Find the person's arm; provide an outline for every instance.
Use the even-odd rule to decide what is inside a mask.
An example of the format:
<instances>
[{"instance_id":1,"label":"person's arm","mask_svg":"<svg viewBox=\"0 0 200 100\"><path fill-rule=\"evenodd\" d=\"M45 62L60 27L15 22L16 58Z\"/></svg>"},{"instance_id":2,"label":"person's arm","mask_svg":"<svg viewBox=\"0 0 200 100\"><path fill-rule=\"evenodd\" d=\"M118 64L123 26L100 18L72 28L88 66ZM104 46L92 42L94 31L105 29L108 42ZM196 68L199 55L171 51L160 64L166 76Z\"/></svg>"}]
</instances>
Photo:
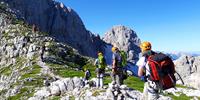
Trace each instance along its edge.
<instances>
[{"instance_id":1,"label":"person's arm","mask_svg":"<svg viewBox=\"0 0 200 100\"><path fill-rule=\"evenodd\" d=\"M115 55L113 55L112 60L113 60L112 63L112 72L115 72L116 66L116 59Z\"/></svg>"},{"instance_id":2,"label":"person's arm","mask_svg":"<svg viewBox=\"0 0 200 100\"><path fill-rule=\"evenodd\" d=\"M116 61L117 60L113 59L112 68L116 68Z\"/></svg>"},{"instance_id":3,"label":"person's arm","mask_svg":"<svg viewBox=\"0 0 200 100\"><path fill-rule=\"evenodd\" d=\"M97 66L98 60L99 59L95 59L94 66Z\"/></svg>"},{"instance_id":4,"label":"person's arm","mask_svg":"<svg viewBox=\"0 0 200 100\"><path fill-rule=\"evenodd\" d=\"M138 72L138 76L141 77L142 77L144 73L142 72L144 72L144 68L141 66L137 66L139 67Z\"/></svg>"},{"instance_id":5,"label":"person's arm","mask_svg":"<svg viewBox=\"0 0 200 100\"><path fill-rule=\"evenodd\" d=\"M137 63L136 65L139 67L138 70L138 76L140 77L144 75L144 68L146 64L145 57L141 57Z\"/></svg>"}]
</instances>

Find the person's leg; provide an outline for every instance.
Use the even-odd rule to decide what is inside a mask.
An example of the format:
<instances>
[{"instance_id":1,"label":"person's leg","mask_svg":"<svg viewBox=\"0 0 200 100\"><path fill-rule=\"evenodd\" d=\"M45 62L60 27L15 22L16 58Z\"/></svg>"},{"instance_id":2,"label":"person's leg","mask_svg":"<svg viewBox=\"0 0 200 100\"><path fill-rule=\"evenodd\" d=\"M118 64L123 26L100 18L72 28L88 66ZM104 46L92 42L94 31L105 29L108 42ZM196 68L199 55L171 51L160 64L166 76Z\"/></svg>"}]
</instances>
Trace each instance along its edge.
<instances>
[{"instance_id":1,"label":"person's leg","mask_svg":"<svg viewBox=\"0 0 200 100\"><path fill-rule=\"evenodd\" d=\"M143 94L143 100L148 100L148 91L147 86L148 88L148 83L146 82L144 83Z\"/></svg>"},{"instance_id":2,"label":"person's leg","mask_svg":"<svg viewBox=\"0 0 200 100\"><path fill-rule=\"evenodd\" d=\"M40 56L41 61L44 62L43 53L41 53Z\"/></svg>"},{"instance_id":3,"label":"person's leg","mask_svg":"<svg viewBox=\"0 0 200 100\"><path fill-rule=\"evenodd\" d=\"M101 73L100 76L100 87L103 88L103 73Z\"/></svg>"},{"instance_id":4,"label":"person's leg","mask_svg":"<svg viewBox=\"0 0 200 100\"><path fill-rule=\"evenodd\" d=\"M99 74L101 73L97 72L97 78L96 87L99 87L100 85L100 75Z\"/></svg>"},{"instance_id":5,"label":"person's leg","mask_svg":"<svg viewBox=\"0 0 200 100\"><path fill-rule=\"evenodd\" d=\"M121 86L122 85L124 81L123 74L125 73L121 72L124 70L121 70L120 75L119 73L120 81Z\"/></svg>"},{"instance_id":6,"label":"person's leg","mask_svg":"<svg viewBox=\"0 0 200 100\"><path fill-rule=\"evenodd\" d=\"M120 87L121 83L121 79L119 74L117 74L116 77L116 81L117 85L119 85Z\"/></svg>"},{"instance_id":7,"label":"person's leg","mask_svg":"<svg viewBox=\"0 0 200 100\"><path fill-rule=\"evenodd\" d=\"M115 85L116 81L116 76L112 71L111 75L112 83L114 83Z\"/></svg>"},{"instance_id":8,"label":"person's leg","mask_svg":"<svg viewBox=\"0 0 200 100\"><path fill-rule=\"evenodd\" d=\"M148 100L157 100L159 97L158 93L148 93Z\"/></svg>"},{"instance_id":9,"label":"person's leg","mask_svg":"<svg viewBox=\"0 0 200 100\"><path fill-rule=\"evenodd\" d=\"M119 86L123 84L123 78L122 73L123 75L122 70L123 69L118 69L117 78L116 77L117 83Z\"/></svg>"},{"instance_id":10,"label":"person's leg","mask_svg":"<svg viewBox=\"0 0 200 100\"><path fill-rule=\"evenodd\" d=\"M158 90L158 86L154 83L156 82L148 82L150 83L146 82L148 83L147 87L148 91L148 100L157 100L159 97Z\"/></svg>"}]
</instances>

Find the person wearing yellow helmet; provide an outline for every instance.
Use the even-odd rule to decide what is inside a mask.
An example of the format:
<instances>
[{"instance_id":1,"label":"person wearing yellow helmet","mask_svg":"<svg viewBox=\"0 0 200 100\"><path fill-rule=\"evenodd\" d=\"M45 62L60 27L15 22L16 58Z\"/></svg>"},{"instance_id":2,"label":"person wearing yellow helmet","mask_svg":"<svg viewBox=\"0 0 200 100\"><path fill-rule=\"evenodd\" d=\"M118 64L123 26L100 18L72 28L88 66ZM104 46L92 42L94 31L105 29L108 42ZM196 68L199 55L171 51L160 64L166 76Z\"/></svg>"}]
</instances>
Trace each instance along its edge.
<instances>
[{"instance_id":1,"label":"person wearing yellow helmet","mask_svg":"<svg viewBox=\"0 0 200 100\"><path fill-rule=\"evenodd\" d=\"M118 48L113 46L112 48L112 52L114 52L118 50Z\"/></svg>"},{"instance_id":2,"label":"person wearing yellow helmet","mask_svg":"<svg viewBox=\"0 0 200 100\"><path fill-rule=\"evenodd\" d=\"M113 54L112 57L112 74L111 72L112 83L115 84L119 85L119 86L123 84L122 73L123 75L122 70L122 57L121 57L119 49L117 47L113 46L112 49Z\"/></svg>"},{"instance_id":3,"label":"person wearing yellow helmet","mask_svg":"<svg viewBox=\"0 0 200 100\"><path fill-rule=\"evenodd\" d=\"M140 47L143 53L144 52L148 50L151 50L151 43L147 41L143 42L140 46Z\"/></svg>"},{"instance_id":4,"label":"person wearing yellow helmet","mask_svg":"<svg viewBox=\"0 0 200 100\"><path fill-rule=\"evenodd\" d=\"M103 56L103 53L102 52L98 52L98 56Z\"/></svg>"},{"instance_id":5,"label":"person wearing yellow helmet","mask_svg":"<svg viewBox=\"0 0 200 100\"><path fill-rule=\"evenodd\" d=\"M96 59L94 64L97 68L96 67L97 77L97 84L96 85L97 87L101 87L102 89L103 85L103 77L105 72L106 62L105 57L104 57L102 52L98 52L98 58Z\"/></svg>"},{"instance_id":6,"label":"person wearing yellow helmet","mask_svg":"<svg viewBox=\"0 0 200 100\"><path fill-rule=\"evenodd\" d=\"M142 52L142 56L138 61L136 64L139 68L138 71L138 76L140 77L145 76L145 81L143 93L143 99L146 100L157 100L159 98L158 89L159 91L158 85L148 79L148 76L150 76L150 74L148 62L147 60L149 56L154 54L156 53L152 51L152 46L150 42L146 41L144 42L142 42L140 46L140 48Z\"/></svg>"}]
</instances>

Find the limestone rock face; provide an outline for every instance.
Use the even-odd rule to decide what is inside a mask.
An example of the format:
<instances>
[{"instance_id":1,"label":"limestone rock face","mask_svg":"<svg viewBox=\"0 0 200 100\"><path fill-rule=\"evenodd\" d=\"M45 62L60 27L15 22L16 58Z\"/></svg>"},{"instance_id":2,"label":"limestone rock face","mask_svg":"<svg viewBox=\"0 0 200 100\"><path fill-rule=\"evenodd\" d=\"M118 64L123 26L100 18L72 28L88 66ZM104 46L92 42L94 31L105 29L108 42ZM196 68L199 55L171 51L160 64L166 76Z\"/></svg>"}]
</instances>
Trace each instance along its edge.
<instances>
[{"instance_id":1,"label":"limestone rock face","mask_svg":"<svg viewBox=\"0 0 200 100\"><path fill-rule=\"evenodd\" d=\"M176 68L175 66L176 70L180 75L182 77L185 84L195 88L200 89L200 85L199 87L200 82L198 78L200 75L200 65L199 60L200 62L200 58L199 56L195 57L189 56L181 56L180 58L174 61L174 62L176 66Z\"/></svg>"},{"instance_id":2,"label":"limestone rock face","mask_svg":"<svg viewBox=\"0 0 200 100\"><path fill-rule=\"evenodd\" d=\"M83 55L95 57L98 50L100 50L103 42L90 32L86 29L81 19L76 12L72 9L63 5L62 3L59 3L53 0L1 0L7 2L9 6L16 15L17 15L19 19L23 19L24 20L31 25L34 25L38 28L36 29L48 33L58 41L63 42L68 44L79 51L79 53L83 54Z\"/></svg>"},{"instance_id":3,"label":"limestone rock face","mask_svg":"<svg viewBox=\"0 0 200 100\"><path fill-rule=\"evenodd\" d=\"M134 61L138 60L138 56L140 55L138 55L140 52L140 47L139 49L140 40L135 32L131 29L127 27L123 26L119 26L121 25L117 26L114 26L112 29L105 33L105 35L103 39L106 43L116 46L121 50L125 50L123 51L127 52L128 56L128 60L131 62L136 62Z\"/></svg>"},{"instance_id":4,"label":"limestone rock face","mask_svg":"<svg viewBox=\"0 0 200 100\"><path fill-rule=\"evenodd\" d=\"M43 85L49 86L49 79L55 81L58 77L52 71L56 70L48 67L50 66L45 64L60 64L65 65L66 68L71 68L75 64L74 69L79 68L79 66L85 65L87 60L82 56L73 48L65 43L60 42L56 41L52 36L47 36L42 32L39 31L33 32L28 24L16 18L16 15L10 12L11 8L4 8L8 7L1 2L0 3L0 93L0 99L3 100L16 95L23 89L24 89L31 93L39 87ZM58 81L49 89L45 89L46 92L42 91L38 92L38 94L45 93L42 96L46 97L50 95L59 95L64 93L68 90L73 90L74 85L73 81L66 82L67 86L63 81ZM80 80L74 79L79 87L81 83ZM20 98L23 99L28 100L27 94ZM70 62L71 66L66 64ZM33 84L30 87L29 83ZM41 99L36 99L32 98L35 100L39 100ZM41 96L37 97L40 98ZM41 83L44 82L44 84Z\"/></svg>"}]
</instances>

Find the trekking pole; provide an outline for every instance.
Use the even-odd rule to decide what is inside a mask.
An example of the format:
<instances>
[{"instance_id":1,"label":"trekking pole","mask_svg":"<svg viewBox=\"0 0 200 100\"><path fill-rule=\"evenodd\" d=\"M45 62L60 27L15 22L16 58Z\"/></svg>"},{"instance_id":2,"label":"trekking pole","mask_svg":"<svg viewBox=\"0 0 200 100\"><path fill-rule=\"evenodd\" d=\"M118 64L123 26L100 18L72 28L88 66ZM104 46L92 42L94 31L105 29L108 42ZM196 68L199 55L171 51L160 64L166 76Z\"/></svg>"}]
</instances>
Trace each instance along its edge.
<instances>
[{"instance_id":1,"label":"trekking pole","mask_svg":"<svg viewBox=\"0 0 200 100\"><path fill-rule=\"evenodd\" d=\"M177 74L181 81L184 86L184 82L182 78L178 72L176 71L174 72Z\"/></svg>"}]
</instances>

